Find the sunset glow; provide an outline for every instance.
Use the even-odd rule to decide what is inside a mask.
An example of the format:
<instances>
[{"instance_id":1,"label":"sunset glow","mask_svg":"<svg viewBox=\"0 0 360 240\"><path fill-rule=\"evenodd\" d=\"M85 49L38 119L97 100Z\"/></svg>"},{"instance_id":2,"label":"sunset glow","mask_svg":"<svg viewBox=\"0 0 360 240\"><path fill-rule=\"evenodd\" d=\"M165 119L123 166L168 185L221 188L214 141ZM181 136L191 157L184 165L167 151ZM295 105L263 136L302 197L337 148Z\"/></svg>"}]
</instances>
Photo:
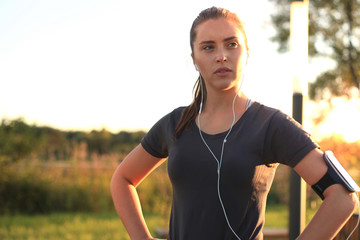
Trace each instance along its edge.
<instances>
[{"instance_id":1,"label":"sunset glow","mask_svg":"<svg viewBox=\"0 0 360 240\"><path fill-rule=\"evenodd\" d=\"M313 127L314 134L322 137L334 134L338 134L343 136L346 141L351 142L360 141L360 97L354 97L349 100L344 97L342 98L335 98L331 99L331 103L332 109L327 115L326 119L317 126Z\"/></svg>"}]
</instances>

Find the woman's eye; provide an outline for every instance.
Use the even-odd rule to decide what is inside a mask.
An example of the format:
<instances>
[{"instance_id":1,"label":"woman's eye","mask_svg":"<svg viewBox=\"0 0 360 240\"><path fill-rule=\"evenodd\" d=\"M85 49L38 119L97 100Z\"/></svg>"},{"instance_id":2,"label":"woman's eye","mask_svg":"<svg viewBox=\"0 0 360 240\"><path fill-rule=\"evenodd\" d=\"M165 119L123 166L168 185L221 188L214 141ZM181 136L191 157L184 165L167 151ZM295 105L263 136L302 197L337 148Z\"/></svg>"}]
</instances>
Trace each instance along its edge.
<instances>
[{"instance_id":1,"label":"woman's eye","mask_svg":"<svg viewBox=\"0 0 360 240\"><path fill-rule=\"evenodd\" d=\"M214 47L210 45L207 45L203 47L203 50L212 50Z\"/></svg>"},{"instance_id":2,"label":"woman's eye","mask_svg":"<svg viewBox=\"0 0 360 240\"><path fill-rule=\"evenodd\" d=\"M232 47L233 48L238 46L239 45L235 42L232 42L228 44L228 47Z\"/></svg>"}]
</instances>

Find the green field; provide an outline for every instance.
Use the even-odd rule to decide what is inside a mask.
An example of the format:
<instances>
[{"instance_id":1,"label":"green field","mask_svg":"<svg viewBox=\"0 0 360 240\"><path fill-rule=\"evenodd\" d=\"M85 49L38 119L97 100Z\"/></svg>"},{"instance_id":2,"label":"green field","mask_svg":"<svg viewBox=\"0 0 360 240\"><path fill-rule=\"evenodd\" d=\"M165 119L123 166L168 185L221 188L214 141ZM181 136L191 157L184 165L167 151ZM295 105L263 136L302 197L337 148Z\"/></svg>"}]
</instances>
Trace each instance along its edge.
<instances>
[{"instance_id":1,"label":"green field","mask_svg":"<svg viewBox=\"0 0 360 240\"><path fill-rule=\"evenodd\" d=\"M58 214L40 215L28 216L24 215L6 216L0 216L0 240L46 240L50 239L55 240L71 239L82 240L112 240L114 239L125 240L129 239L121 222L115 213L56 213ZM268 209L266 215L266 227L282 228L287 227L288 221L288 214L286 206L276 206ZM167 227L167 219L154 215L145 215L149 227L152 233L156 227ZM310 216L313 213L308 210Z\"/></svg>"},{"instance_id":2,"label":"green field","mask_svg":"<svg viewBox=\"0 0 360 240\"><path fill-rule=\"evenodd\" d=\"M9 240L41 240L50 239L54 240L71 239L85 240L100 239L119 239L124 240L128 238L122 225L116 214L109 214L79 213L78 214L70 213L58 213L58 214L27 216L22 215L14 216L4 216L0 217L0 239Z\"/></svg>"}]
</instances>

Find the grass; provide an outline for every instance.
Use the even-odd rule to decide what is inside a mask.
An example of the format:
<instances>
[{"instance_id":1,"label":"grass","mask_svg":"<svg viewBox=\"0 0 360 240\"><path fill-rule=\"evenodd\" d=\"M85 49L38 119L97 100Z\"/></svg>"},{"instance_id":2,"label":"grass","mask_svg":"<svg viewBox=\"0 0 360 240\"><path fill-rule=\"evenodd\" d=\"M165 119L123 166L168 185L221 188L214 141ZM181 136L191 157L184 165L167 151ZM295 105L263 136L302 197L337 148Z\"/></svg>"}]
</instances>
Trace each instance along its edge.
<instances>
[{"instance_id":1,"label":"grass","mask_svg":"<svg viewBox=\"0 0 360 240\"><path fill-rule=\"evenodd\" d=\"M288 227L288 220L289 216L287 206L281 205L275 205L277 206L272 206L267 208L266 210L265 221L265 227L272 228L284 228Z\"/></svg>"},{"instance_id":2,"label":"grass","mask_svg":"<svg viewBox=\"0 0 360 240\"><path fill-rule=\"evenodd\" d=\"M59 213L57 214L43 215L27 216L23 215L9 216L2 216L0 219L0 239L8 240L12 239L27 240L39 239L38 240L52 239L54 240L67 239L91 240L93 239L112 239L116 238L125 240L130 239L126 237L125 230L115 214L82 214Z\"/></svg>"},{"instance_id":3,"label":"grass","mask_svg":"<svg viewBox=\"0 0 360 240\"><path fill-rule=\"evenodd\" d=\"M57 213L46 215L28 215L0 216L0 239L5 240L46 240L44 239L61 240L73 239L80 240L106 240L111 239L128 240L130 239L116 213ZM288 226L288 212L286 206L272 206L267 209L266 216L266 222L265 227L280 228L284 228ZM150 230L153 234L155 227L166 227L168 219L154 214L146 214L145 217ZM308 211L308 219L313 215L313 211Z\"/></svg>"},{"instance_id":4,"label":"grass","mask_svg":"<svg viewBox=\"0 0 360 240\"><path fill-rule=\"evenodd\" d=\"M5 240L46 240L50 239L55 240L73 239L80 240L111 240L109 239L130 240L123 226L116 213L55 213L57 214L41 215L36 215L32 216L26 215L4 216L0 216L0 239ZM152 232L158 226L167 226L167 220L155 215L146 215L147 222L149 227Z\"/></svg>"},{"instance_id":5,"label":"grass","mask_svg":"<svg viewBox=\"0 0 360 240\"><path fill-rule=\"evenodd\" d=\"M287 228L288 226L289 215L288 206L284 205L274 205L276 206L271 206L267 208L266 213L266 218L265 227L272 228ZM308 208L306 211L306 224L308 224L316 212L316 209L312 209Z\"/></svg>"}]
</instances>

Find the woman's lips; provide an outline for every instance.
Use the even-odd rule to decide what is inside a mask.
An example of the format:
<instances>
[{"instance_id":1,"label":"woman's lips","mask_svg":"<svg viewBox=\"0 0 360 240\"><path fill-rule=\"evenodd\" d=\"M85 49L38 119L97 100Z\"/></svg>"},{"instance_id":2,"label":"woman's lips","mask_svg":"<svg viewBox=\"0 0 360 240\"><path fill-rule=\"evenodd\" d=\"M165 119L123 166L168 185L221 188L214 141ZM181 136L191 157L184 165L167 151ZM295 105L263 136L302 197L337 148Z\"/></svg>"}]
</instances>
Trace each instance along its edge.
<instances>
[{"instance_id":1,"label":"woman's lips","mask_svg":"<svg viewBox=\"0 0 360 240\"><path fill-rule=\"evenodd\" d=\"M224 67L220 68L219 68L214 72L215 74L216 75L220 77L222 77L226 76L232 72L232 70L228 68Z\"/></svg>"}]
</instances>

